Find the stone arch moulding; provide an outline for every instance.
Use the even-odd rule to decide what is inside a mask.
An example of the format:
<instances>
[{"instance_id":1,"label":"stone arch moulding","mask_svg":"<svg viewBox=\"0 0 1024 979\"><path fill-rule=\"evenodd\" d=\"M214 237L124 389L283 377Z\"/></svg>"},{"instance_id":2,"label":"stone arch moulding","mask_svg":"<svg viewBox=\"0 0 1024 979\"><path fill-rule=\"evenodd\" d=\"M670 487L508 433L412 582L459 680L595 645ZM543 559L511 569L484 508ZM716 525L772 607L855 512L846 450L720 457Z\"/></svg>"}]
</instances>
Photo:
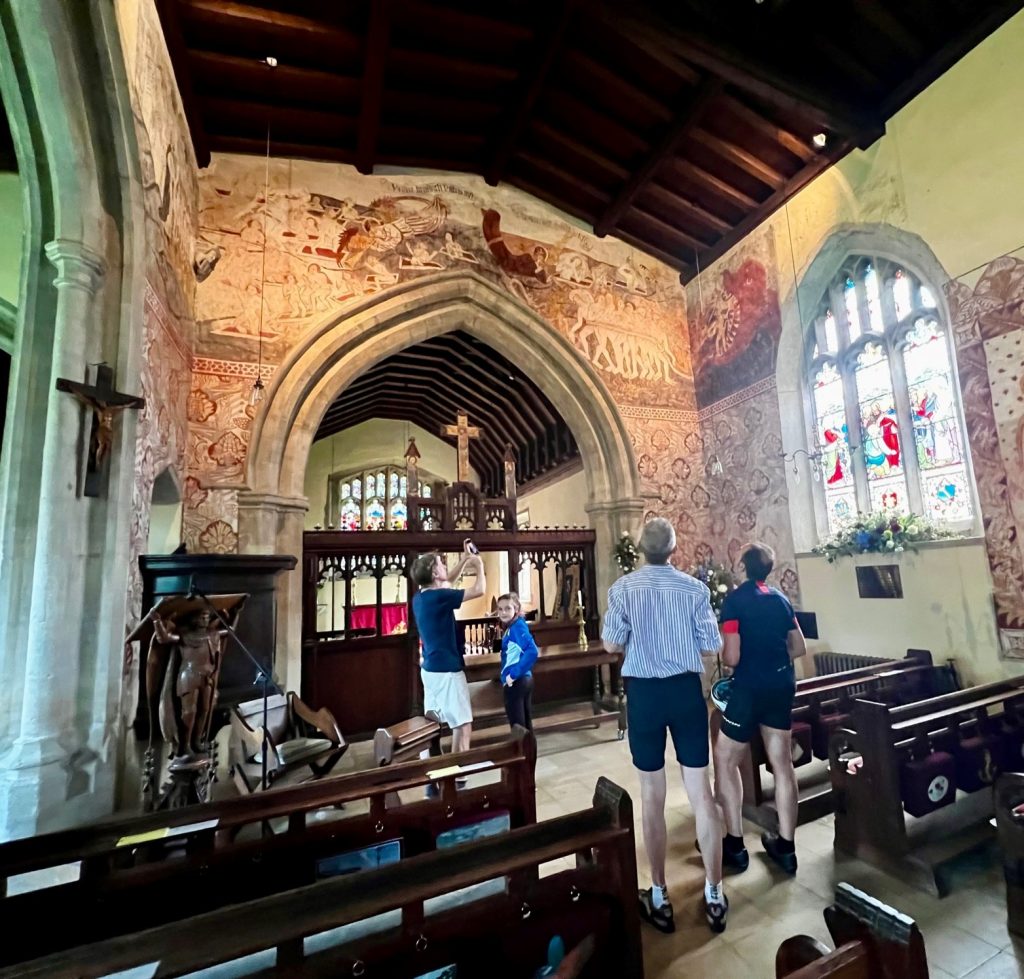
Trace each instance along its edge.
<instances>
[{"instance_id":1,"label":"stone arch moulding","mask_svg":"<svg viewBox=\"0 0 1024 979\"><path fill-rule=\"evenodd\" d=\"M523 368L557 408L573 432L583 456L591 524L597 533L598 589L602 597L613 578L611 555L614 540L624 531L634 529L643 515L637 472L629 435L608 391L591 366L553 326L498 287L476 274L456 272L425 277L373 298L310 331L275 373L254 429L247 460L247 489L239 493L239 548L241 552L301 554L305 502L303 482L310 447L320 421L335 398L368 368L403 348L458 328L501 350ZM294 688L299 682L301 622L301 575L297 570L280 580L277 665L281 680Z\"/></svg>"},{"instance_id":2,"label":"stone arch moulding","mask_svg":"<svg viewBox=\"0 0 1024 979\"><path fill-rule=\"evenodd\" d=\"M917 234L884 223L836 225L824 238L798 273L796 289L791 288L782 305L782 332L777 360L776 377L783 428L784 452L791 453L798 449L812 452L813 436L810 419L810 394L806 380L806 320L845 261L852 255L872 256L902 265L932 288L943 320L951 330L951 319L944 288L950 277L930 246ZM819 533L825 525L825 513L814 493L811 479L794 483L787 468L790 511L796 552L808 551L818 543ZM968 472L973 486L974 474L968 454ZM955 365L956 345L950 345Z\"/></svg>"}]
</instances>

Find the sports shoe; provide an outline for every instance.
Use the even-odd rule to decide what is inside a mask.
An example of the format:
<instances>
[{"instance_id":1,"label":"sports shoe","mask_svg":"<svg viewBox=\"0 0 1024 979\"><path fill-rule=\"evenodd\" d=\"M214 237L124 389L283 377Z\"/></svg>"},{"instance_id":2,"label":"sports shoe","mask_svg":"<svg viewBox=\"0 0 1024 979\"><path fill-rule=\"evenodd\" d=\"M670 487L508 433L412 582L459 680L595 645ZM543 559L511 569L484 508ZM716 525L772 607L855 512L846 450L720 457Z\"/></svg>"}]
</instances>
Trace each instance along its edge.
<instances>
[{"instance_id":1,"label":"sports shoe","mask_svg":"<svg viewBox=\"0 0 1024 979\"><path fill-rule=\"evenodd\" d=\"M706 920L711 931L717 934L724 932L726 928L729 903L727 897L722 893L722 903L707 901L706 896L704 899L704 910Z\"/></svg>"},{"instance_id":2,"label":"sports shoe","mask_svg":"<svg viewBox=\"0 0 1024 979\"><path fill-rule=\"evenodd\" d=\"M673 912L671 904L667 899L659 908L654 908L652 888L642 889L638 892L641 918L663 933L671 933L675 931Z\"/></svg>"},{"instance_id":3,"label":"sports shoe","mask_svg":"<svg viewBox=\"0 0 1024 979\"><path fill-rule=\"evenodd\" d=\"M740 874L748 869L750 860L748 852L745 847L733 850L729 848L723 837L722 860L723 870L728 869ZM695 841L695 848L699 854L701 853L699 841Z\"/></svg>"},{"instance_id":4,"label":"sports shoe","mask_svg":"<svg viewBox=\"0 0 1024 979\"><path fill-rule=\"evenodd\" d=\"M775 864L788 874L795 875L797 871L797 857L795 851L781 849L781 840L779 836L773 834L765 833L760 838L765 851Z\"/></svg>"}]
</instances>

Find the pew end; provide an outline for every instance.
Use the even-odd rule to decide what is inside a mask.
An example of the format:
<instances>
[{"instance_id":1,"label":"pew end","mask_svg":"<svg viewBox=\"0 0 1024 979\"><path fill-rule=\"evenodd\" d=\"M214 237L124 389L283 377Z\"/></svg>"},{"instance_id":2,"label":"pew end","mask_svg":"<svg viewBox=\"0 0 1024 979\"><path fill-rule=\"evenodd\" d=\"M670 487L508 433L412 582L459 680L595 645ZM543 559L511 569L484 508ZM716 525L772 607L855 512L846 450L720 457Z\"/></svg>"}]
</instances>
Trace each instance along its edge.
<instances>
[{"instance_id":1,"label":"pew end","mask_svg":"<svg viewBox=\"0 0 1024 979\"><path fill-rule=\"evenodd\" d=\"M836 947L832 950L808 936L795 936L783 942L776 956L776 979L916 979L928 979L928 968L923 936L912 919L843 881L837 885L834 903L824 910L824 919Z\"/></svg>"},{"instance_id":2,"label":"pew end","mask_svg":"<svg viewBox=\"0 0 1024 979\"><path fill-rule=\"evenodd\" d=\"M1024 774L1014 772L1001 774L997 780L995 792L995 815L999 847L1001 852L1007 899L1008 929L1014 934L1024 937Z\"/></svg>"}]
</instances>

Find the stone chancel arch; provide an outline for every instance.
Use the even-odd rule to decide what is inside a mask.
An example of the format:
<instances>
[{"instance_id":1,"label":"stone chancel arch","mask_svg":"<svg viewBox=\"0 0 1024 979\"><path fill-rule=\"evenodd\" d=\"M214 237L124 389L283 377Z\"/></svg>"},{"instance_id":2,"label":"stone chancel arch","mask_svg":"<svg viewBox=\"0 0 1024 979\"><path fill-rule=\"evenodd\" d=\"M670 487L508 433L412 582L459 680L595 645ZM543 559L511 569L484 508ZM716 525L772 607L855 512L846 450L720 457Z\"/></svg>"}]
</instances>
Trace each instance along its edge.
<instances>
[{"instance_id":1,"label":"stone chancel arch","mask_svg":"<svg viewBox=\"0 0 1024 979\"><path fill-rule=\"evenodd\" d=\"M241 552L301 554L304 513L307 507L302 487L312 439L328 407L345 388L373 365L413 344L458 329L479 338L519 364L557 408L575 436L583 460L588 493L587 509L597 536L599 594L603 596L613 577L611 554L614 539L625 530L633 531L643 515L637 473L629 436L611 397L591 366L553 326L477 274L442 273L404 285L372 299L310 331L275 374L254 429L247 462L247 489L239 493L239 548ZM301 578L297 571L283 578L277 663L281 679L291 686L298 682L301 623Z\"/></svg>"}]
</instances>

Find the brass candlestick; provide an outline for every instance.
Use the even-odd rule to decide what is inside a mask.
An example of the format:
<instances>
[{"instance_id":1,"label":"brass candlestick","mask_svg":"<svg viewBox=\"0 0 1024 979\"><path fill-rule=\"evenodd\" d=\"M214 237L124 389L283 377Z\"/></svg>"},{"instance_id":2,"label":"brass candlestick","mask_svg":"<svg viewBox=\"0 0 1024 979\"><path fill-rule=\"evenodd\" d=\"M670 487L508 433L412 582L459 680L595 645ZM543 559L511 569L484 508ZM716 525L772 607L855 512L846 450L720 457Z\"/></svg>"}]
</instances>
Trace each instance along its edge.
<instances>
[{"instance_id":1,"label":"brass candlestick","mask_svg":"<svg viewBox=\"0 0 1024 979\"><path fill-rule=\"evenodd\" d=\"M581 603L577 609L577 619L579 627L578 642L579 648L584 651L588 649L589 645L585 630L586 623L585 614L585 609Z\"/></svg>"}]
</instances>

